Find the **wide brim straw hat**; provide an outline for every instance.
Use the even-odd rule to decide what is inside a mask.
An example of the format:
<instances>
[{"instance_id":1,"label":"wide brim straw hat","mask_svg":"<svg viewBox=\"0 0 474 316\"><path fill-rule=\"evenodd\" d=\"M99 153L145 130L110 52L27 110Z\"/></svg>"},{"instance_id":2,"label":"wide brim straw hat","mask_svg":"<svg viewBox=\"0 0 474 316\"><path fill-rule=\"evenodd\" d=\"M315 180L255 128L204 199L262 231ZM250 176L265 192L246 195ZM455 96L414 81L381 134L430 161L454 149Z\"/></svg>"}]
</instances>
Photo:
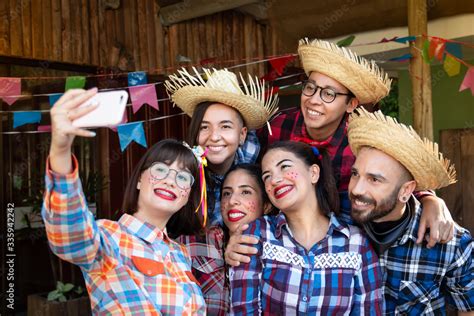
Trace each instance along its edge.
<instances>
[{"instance_id":1,"label":"wide brim straw hat","mask_svg":"<svg viewBox=\"0 0 474 316\"><path fill-rule=\"evenodd\" d=\"M352 113L349 119L348 130L348 138L351 149L356 156L362 147L369 147L377 149L389 155L395 159L405 167L410 172L417 184L416 190L438 189L449 185L456 182L456 172L454 166L439 151L438 144L422 138L416 133L412 127L399 123L394 118L386 116L380 111L370 113L362 108L358 108L356 112Z\"/></svg>"},{"instance_id":2,"label":"wide brim straw hat","mask_svg":"<svg viewBox=\"0 0 474 316\"><path fill-rule=\"evenodd\" d=\"M242 116L248 129L256 129L262 127L278 109L278 95L269 93L265 88L265 81L261 82L255 77L248 76L248 85L240 74L242 89L235 74L225 69L220 70L212 69L203 69L203 73L208 78L205 82L201 74L193 66L194 76L184 69L178 70L178 73L170 76L165 82L165 86L173 102L185 112L188 116L192 117L197 105L205 101L220 103L231 107L237 110Z\"/></svg>"},{"instance_id":3,"label":"wide brim straw hat","mask_svg":"<svg viewBox=\"0 0 474 316\"><path fill-rule=\"evenodd\" d=\"M312 40L306 38L299 40L298 52L304 71L309 76L311 72L316 72L321 73L339 82L352 92L361 104L375 104L389 94L391 84L391 80L383 69L379 68L374 61L370 61L364 58L359 56L347 48L340 47L333 43L316 39Z\"/></svg>"}]
</instances>

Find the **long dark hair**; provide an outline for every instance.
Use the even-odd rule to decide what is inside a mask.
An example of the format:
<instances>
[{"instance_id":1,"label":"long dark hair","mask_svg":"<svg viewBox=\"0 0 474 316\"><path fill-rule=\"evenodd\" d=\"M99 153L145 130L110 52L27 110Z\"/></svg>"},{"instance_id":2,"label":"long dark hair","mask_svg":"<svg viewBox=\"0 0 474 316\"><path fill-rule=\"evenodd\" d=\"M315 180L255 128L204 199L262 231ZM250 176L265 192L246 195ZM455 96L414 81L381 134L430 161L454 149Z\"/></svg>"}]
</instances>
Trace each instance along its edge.
<instances>
[{"instance_id":1,"label":"long dark hair","mask_svg":"<svg viewBox=\"0 0 474 316\"><path fill-rule=\"evenodd\" d=\"M320 169L319 181L317 182L315 191L318 204L323 213L328 216L332 212L339 215L339 209L340 203L339 196L334 176L332 170L330 157L325 150L319 149L321 157L315 155L310 145L301 142L289 141L280 141L270 144L267 150L263 157L268 154L271 150L278 149L294 154L298 158L300 159L309 167L314 164L318 165Z\"/></svg>"},{"instance_id":2,"label":"long dark hair","mask_svg":"<svg viewBox=\"0 0 474 316\"><path fill-rule=\"evenodd\" d=\"M166 225L168 234L172 238L185 234L190 235L199 233L202 227L200 217L194 212L197 207L200 199L199 180L199 168L198 163L193 153L179 141L172 139L167 139L158 142L151 147L140 160L132 173L125 190L122 206L122 211L129 214L134 214L137 210L139 192L137 185L143 172L149 168L155 162L171 163L177 161L183 164L191 173L196 180L192 187L188 203L172 216Z\"/></svg>"}]
</instances>

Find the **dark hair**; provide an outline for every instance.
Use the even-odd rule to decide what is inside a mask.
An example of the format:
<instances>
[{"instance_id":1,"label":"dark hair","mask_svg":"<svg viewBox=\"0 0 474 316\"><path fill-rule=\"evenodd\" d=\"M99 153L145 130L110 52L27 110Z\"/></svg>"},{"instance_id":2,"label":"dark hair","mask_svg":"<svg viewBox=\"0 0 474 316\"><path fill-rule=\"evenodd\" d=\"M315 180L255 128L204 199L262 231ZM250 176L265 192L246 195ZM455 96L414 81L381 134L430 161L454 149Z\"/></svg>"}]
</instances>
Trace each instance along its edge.
<instances>
[{"instance_id":1,"label":"dark hair","mask_svg":"<svg viewBox=\"0 0 474 316\"><path fill-rule=\"evenodd\" d=\"M318 205L325 215L329 215L331 211L339 215L339 196L334 176L332 170L330 157L324 149L318 149L322 157L322 159L315 155L311 146L302 142L288 141L278 141L270 145L263 157L268 154L271 150L278 149L286 151L293 154L304 162L308 167L314 164L318 165L320 169L319 179L316 185L316 196Z\"/></svg>"},{"instance_id":2,"label":"dark hair","mask_svg":"<svg viewBox=\"0 0 474 316\"><path fill-rule=\"evenodd\" d=\"M139 161L132 173L128 181L125 191L122 206L123 213L134 214L137 210L139 192L137 185L143 172L149 168L155 161L170 163L177 161L181 162L191 173L196 180L192 187L188 203L172 216L166 225L169 236L173 238L183 234L190 235L199 233L202 227L201 221L194 211L197 207L200 199L199 180L199 168L197 160L191 150L178 141L173 139L168 139L160 141L152 146Z\"/></svg>"}]
</instances>

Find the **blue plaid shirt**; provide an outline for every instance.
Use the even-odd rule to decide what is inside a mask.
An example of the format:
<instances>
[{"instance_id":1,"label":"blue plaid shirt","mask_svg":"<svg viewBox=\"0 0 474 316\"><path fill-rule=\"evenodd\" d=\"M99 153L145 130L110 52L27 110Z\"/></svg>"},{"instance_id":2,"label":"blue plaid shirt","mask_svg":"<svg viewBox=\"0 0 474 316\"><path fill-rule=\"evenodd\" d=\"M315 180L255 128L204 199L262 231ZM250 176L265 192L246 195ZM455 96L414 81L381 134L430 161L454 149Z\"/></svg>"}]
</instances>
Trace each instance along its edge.
<instances>
[{"instance_id":1,"label":"blue plaid shirt","mask_svg":"<svg viewBox=\"0 0 474 316\"><path fill-rule=\"evenodd\" d=\"M220 197L222 184L224 175L219 175L211 173L210 172L210 176L213 182L212 189L211 186L208 186L208 195L212 195L215 201L214 205L210 205L208 211L209 212L208 217L209 215L208 227L215 226L219 225L219 226L223 227L223 222L221 213L220 208ZM260 150L260 144L256 134L256 130L250 130L247 134L246 140L243 145L239 147L236 153L233 165L244 163L256 163Z\"/></svg>"},{"instance_id":2,"label":"blue plaid shirt","mask_svg":"<svg viewBox=\"0 0 474 316\"><path fill-rule=\"evenodd\" d=\"M351 315L381 315L383 310L382 289L382 277L377 257L368 240L359 228L342 224L335 216L331 214L329 227L326 237L315 245L308 251L299 244L293 237L284 214L281 213L275 216L265 216L250 224L245 234L256 236L260 241L257 246L258 254L251 257L251 262L230 269L231 301L231 313L237 315Z\"/></svg>"},{"instance_id":3,"label":"blue plaid shirt","mask_svg":"<svg viewBox=\"0 0 474 316\"><path fill-rule=\"evenodd\" d=\"M406 232L380 256L380 262L384 276L384 294L386 305L386 315L446 315L446 309L445 302L461 311L474 311L474 285L473 240L469 232L465 229L456 225L454 238L446 244L437 243L433 248L428 249L425 242L421 245L416 245L417 233L422 209L420 204L413 197L410 202L414 210L414 215L409 224Z\"/></svg>"}]
</instances>

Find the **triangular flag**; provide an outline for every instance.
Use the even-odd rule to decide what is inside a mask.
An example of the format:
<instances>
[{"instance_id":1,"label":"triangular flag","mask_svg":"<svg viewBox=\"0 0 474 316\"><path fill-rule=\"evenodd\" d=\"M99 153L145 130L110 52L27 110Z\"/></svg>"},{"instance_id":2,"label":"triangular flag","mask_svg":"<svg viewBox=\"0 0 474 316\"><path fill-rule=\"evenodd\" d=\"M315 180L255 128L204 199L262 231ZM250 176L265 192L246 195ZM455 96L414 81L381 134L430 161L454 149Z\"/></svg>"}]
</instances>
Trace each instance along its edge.
<instances>
[{"instance_id":1,"label":"triangular flag","mask_svg":"<svg viewBox=\"0 0 474 316\"><path fill-rule=\"evenodd\" d=\"M133 113L135 114L141 107L145 103L154 108L159 110L156 91L154 84L150 84L146 85L130 87L129 86L130 96L132 103Z\"/></svg>"},{"instance_id":2,"label":"triangular flag","mask_svg":"<svg viewBox=\"0 0 474 316\"><path fill-rule=\"evenodd\" d=\"M389 61L403 62L404 61L410 60L412 56L410 53L407 53L407 54L389 59Z\"/></svg>"},{"instance_id":3,"label":"triangular flag","mask_svg":"<svg viewBox=\"0 0 474 316\"><path fill-rule=\"evenodd\" d=\"M51 132L51 125L40 125L37 127L37 131L44 132Z\"/></svg>"},{"instance_id":4,"label":"triangular flag","mask_svg":"<svg viewBox=\"0 0 474 316\"><path fill-rule=\"evenodd\" d=\"M278 76L275 70L275 69L271 68L269 72L260 78L260 80L265 80L263 81L269 82L274 81Z\"/></svg>"},{"instance_id":5,"label":"triangular flag","mask_svg":"<svg viewBox=\"0 0 474 316\"><path fill-rule=\"evenodd\" d=\"M70 89L80 89L84 88L85 84L86 78L85 76L72 76L66 78L65 91L67 91Z\"/></svg>"},{"instance_id":6,"label":"triangular flag","mask_svg":"<svg viewBox=\"0 0 474 316\"><path fill-rule=\"evenodd\" d=\"M459 89L459 91L462 91L469 88L470 90L471 88L471 93L474 97L474 66L470 67L469 68L467 71L463 81Z\"/></svg>"},{"instance_id":7,"label":"triangular flag","mask_svg":"<svg viewBox=\"0 0 474 316\"><path fill-rule=\"evenodd\" d=\"M416 36L408 36L404 37L395 38L392 40L399 43L403 43L404 44L411 41L415 41L416 40Z\"/></svg>"},{"instance_id":8,"label":"triangular flag","mask_svg":"<svg viewBox=\"0 0 474 316\"><path fill-rule=\"evenodd\" d=\"M294 56L288 55L290 56L284 56L274 59L269 60L269 62L273 68L277 73L280 77L282 75L283 71L287 64L295 58L295 56Z\"/></svg>"},{"instance_id":9,"label":"triangular flag","mask_svg":"<svg viewBox=\"0 0 474 316\"><path fill-rule=\"evenodd\" d=\"M444 53L446 40L445 42L443 39L434 38L430 40L429 53L430 58L431 58L435 57L437 60L442 61Z\"/></svg>"},{"instance_id":10,"label":"triangular flag","mask_svg":"<svg viewBox=\"0 0 474 316\"><path fill-rule=\"evenodd\" d=\"M128 86L132 86L143 85L148 83L147 78L147 74L144 72L130 72L132 73L128 73Z\"/></svg>"},{"instance_id":11,"label":"triangular flag","mask_svg":"<svg viewBox=\"0 0 474 316\"><path fill-rule=\"evenodd\" d=\"M4 78L0 78L0 98L2 98L7 104L11 106L19 97L21 94L21 78L16 78L2 77Z\"/></svg>"},{"instance_id":12,"label":"triangular flag","mask_svg":"<svg viewBox=\"0 0 474 316\"><path fill-rule=\"evenodd\" d=\"M143 126L143 122L138 122L136 123L130 123L122 125L118 125L117 127L121 149L122 153L133 140L147 149L146 139Z\"/></svg>"},{"instance_id":13,"label":"triangular flag","mask_svg":"<svg viewBox=\"0 0 474 316\"><path fill-rule=\"evenodd\" d=\"M63 94L59 93L57 94L53 94L49 95L49 102L51 107L53 107L53 106Z\"/></svg>"},{"instance_id":14,"label":"triangular flag","mask_svg":"<svg viewBox=\"0 0 474 316\"><path fill-rule=\"evenodd\" d=\"M423 45L422 53L422 57L425 62L429 64L431 63L431 59L429 55L429 53L430 41L426 39Z\"/></svg>"},{"instance_id":15,"label":"triangular flag","mask_svg":"<svg viewBox=\"0 0 474 316\"><path fill-rule=\"evenodd\" d=\"M41 112L36 111L32 112L28 112L24 111L26 112L14 112L13 115L13 128L16 128L23 125L33 123L39 123L41 120Z\"/></svg>"},{"instance_id":16,"label":"triangular flag","mask_svg":"<svg viewBox=\"0 0 474 316\"><path fill-rule=\"evenodd\" d=\"M351 45L355 38L354 34L349 36L337 42L336 45L340 46L338 47L343 47Z\"/></svg>"},{"instance_id":17,"label":"triangular flag","mask_svg":"<svg viewBox=\"0 0 474 316\"><path fill-rule=\"evenodd\" d=\"M463 57L461 46L459 43L446 42L445 49L446 52L458 58L458 59L462 59Z\"/></svg>"},{"instance_id":18,"label":"triangular flag","mask_svg":"<svg viewBox=\"0 0 474 316\"><path fill-rule=\"evenodd\" d=\"M446 55L446 57L443 64L443 67L447 74L451 77L456 75L459 74L461 65L459 61L458 61L450 55Z\"/></svg>"},{"instance_id":19,"label":"triangular flag","mask_svg":"<svg viewBox=\"0 0 474 316\"><path fill-rule=\"evenodd\" d=\"M398 38L396 36L390 39L388 39L384 37L379 43L384 43L394 41Z\"/></svg>"}]
</instances>

